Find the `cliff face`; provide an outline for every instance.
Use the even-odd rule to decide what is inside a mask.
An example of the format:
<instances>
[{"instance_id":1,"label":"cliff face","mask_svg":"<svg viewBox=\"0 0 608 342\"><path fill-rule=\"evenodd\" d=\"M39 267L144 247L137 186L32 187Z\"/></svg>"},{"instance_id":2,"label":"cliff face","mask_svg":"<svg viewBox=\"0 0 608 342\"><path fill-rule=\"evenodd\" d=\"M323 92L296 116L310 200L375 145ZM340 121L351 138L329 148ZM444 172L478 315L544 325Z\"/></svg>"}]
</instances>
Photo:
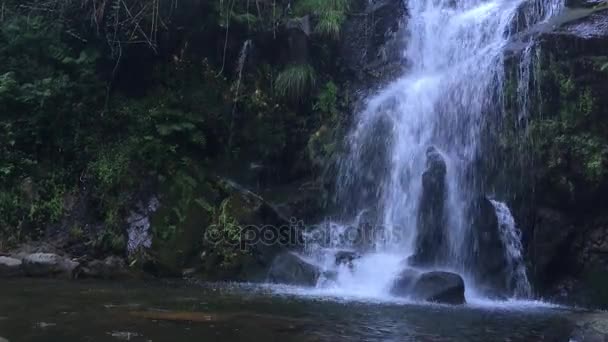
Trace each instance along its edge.
<instances>
[{"instance_id":1,"label":"cliff face","mask_svg":"<svg viewBox=\"0 0 608 342\"><path fill-rule=\"evenodd\" d=\"M558 20L558 28L541 34L538 40L538 57L534 67L535 84L528 128L528 142L532 174L528 174L533 181L533 194L528 212L530 223L526 232L531 267L539 292L544 295L591 305L608 306L608 272L607 208L605 194L608 189L608 99L605 95L608 88L608 11L594 4L578 3L569 5L589 7L568 9Z\"/></svg>"}]
</instances>

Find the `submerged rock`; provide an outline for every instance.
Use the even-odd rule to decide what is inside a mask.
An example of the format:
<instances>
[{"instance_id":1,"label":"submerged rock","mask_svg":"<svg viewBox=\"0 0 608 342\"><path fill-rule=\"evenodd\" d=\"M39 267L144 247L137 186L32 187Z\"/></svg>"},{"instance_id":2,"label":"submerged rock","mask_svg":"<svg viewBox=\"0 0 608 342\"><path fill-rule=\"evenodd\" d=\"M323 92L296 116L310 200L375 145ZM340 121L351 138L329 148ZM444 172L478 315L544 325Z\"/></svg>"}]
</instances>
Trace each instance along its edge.
<instances>
[{"instance_id":1,"label":"submerged rock","mask_svg":"<svg viewBox=\"0 0 608 342\"><path fill-rule=\"evenodd\" d=\"M275 283L292 285L311 286L315 285L321 273L320 269L316 266L306 261L294 253L288 252L276 257L273 262L268 274L268 281Z\"/></svg>"},{"instance_id":2,"label":"submerged rock","mask_svg":"<svg viewBox=\"0 0 608 342\"><path fill-rule=\"evenodd\" d=\"M449 272L439 271L424 272L420 270L412 268L405 268L398 276L394 282L390 291L392 295L409 298L413 300L434 302L439 303L456 305L465 303L464 290L464 282L461 276L457 274Z\"/></svg>"},{"instance_id":3,"label":"submerged rock","mask_svg":"<svg viewBox=\"0 0 608 342\"><path fill-rule=\"evenodd\" d=\"M22 259L24 272L29 276L40 277L62 275L72 278L79 265L79 263L53 253L34 253L26 256Z\"/></svg>"},{"instance_id":4,"label":"submerged rock","mask_svg":"<svg viewBox=\"0 0 608 342\"><path fill-rule=\"evenodd\" d=\"M18 259L4 256L0 256L0 277L9 277L18 276L23 274L22 261Z\"/></svg>"}]
</instances>

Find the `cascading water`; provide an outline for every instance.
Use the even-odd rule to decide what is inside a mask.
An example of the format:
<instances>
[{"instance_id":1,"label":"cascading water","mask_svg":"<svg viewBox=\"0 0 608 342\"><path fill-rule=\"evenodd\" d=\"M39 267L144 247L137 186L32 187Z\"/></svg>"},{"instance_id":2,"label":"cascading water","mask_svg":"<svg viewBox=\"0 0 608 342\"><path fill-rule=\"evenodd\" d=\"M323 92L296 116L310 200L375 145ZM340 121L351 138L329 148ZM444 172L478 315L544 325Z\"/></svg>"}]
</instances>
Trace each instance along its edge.
<instances>
[{"instance_id":1,"label":"cascading water","mask_svg":"<svg viewBox=\"0 0 608 342\"><path fill-rule=\"evenodd\" d=\"M531 294L531 287L527 276L524 262L522 252L521 238L520 237L521 233L516 226L515 221L508 206L504 203L494 200L490 200L495 209L498 222L500 236L505 248L505 259L507 262L511 280L513 281L514 290L515 295L519 297L529 297Z\"/></svg>"},{"instance_id":2,"label":"cascading water","mask_svg":"<svg viewBox=\"0 0 608 342\"><path fill-rule=\"evenodd\" d=\"M368 216L376 229L371 229L374 238L369 239L369 230L358 230L358 234L367 234L358 244L335 242L344 239L343 235L330 237L323 243L309 243L309 253L316 256L325 269L334 273L331 282L323 276L318 286L348 293L375 295L387 292L396 276L420 249L421 210L431 210L427 218L444 217L440 234L443 240L430 251L432 261L426 263L425 268L451 270L462 275L468 289L475 289L474 234L471 213L479 195L482 176L476 168L482 150L481 139L486 123L501 117L505 51L507 44L520 29L545 21L562 8L561 0L536 1L514 0L408 0L407 37L404 56L410 66L403 76L369 99L364 110L359 114L348 138L349 153L342 158L338 180L337 202L343 208L341 222L347 222L349 217ZM499 219L511 261L522 258L514 222L509 221L503 207L498 205ZM354 250L363 255L348 265L334 266L335 251L340 249ZM444 201L442 205L423 209L426 188L425 182L445 193L426 202ZM524 283L525 269L520 261L512 276ZM439 174L441 186L437 180L423 180L425 172ZM529 295L528 284L519 290L518 295ZM336 226L350 226L334 224L328 230L347 232L353 230L346 229L336 230ZM439 171L429 169L432 162L439 166ZM439 240L435 234L429 241Z\"/></svg>"}]
</instances>

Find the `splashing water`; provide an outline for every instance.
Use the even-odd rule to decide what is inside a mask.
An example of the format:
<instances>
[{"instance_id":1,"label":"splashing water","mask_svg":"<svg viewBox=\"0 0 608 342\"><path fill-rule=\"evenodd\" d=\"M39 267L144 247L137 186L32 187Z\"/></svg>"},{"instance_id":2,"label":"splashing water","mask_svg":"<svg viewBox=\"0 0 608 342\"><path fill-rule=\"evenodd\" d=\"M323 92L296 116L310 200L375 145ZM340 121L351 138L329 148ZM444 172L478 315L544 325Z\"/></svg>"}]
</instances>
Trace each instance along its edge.
<instances>
[{"instance_id":1,"label":"splashing water","mask_svg":"<svg viewBox=\"0 0 608 342\"><path fill-rule=\"evenodd\" d=\"M366 108L357 117L347 140L350 151L341 159L336 198L342 208L341 217L344 223L364 212L374 213L372 223L382 227L380 236L362 248L364 256L350 267L342 267L335 270L338 274L333 282L322 280L317 286L352 293L367 292L371 296L387 292L408 257L415 253L420 199L423 191L422 176L425 170L426 151L432 146L437 149L445 161L447 172L445 176L446 194L444 213L446 220L446 259L437 268L453 270L464 277L467 289L475 287L472 249L469 243L472 232L471 207L479 193L482 178L475 166L481 157L481 138L487 122L502 117L502 95L506 46L521 30L545 21L562 9L562 0L535 1L515 0L408 0L408 32L404 55L410 66L404 75L367 100ZM509 250L508 258L518 263L513 276L523 283L526 271L521 261L521 248L512 216L499 206L501 229ZM318 244L310 253L318 256L325 268L331 268L332 250ZM530 42L523 54L519 73L523 83L528 82L531 53ZM333 250L354 247L339 244L334 236L330 240ZM517 295L530 295L529 284L519 289ZM518 89L519 97L524 98L528 89L523 86Z\"/></svg>"},{"instance_id":2,"label":"splashing water","mask_svg":"<svg viewBox=\"0 0 608 342\"><path fill-rule=\"evenodd\" d=\"M504 203L493 200L489 200L495 208L499 229L501 239L505 248L505 260L507 261L511 275L510 278L513 282L516 297L530 297L531 293L531 287L527 276L522 253L523 248L521 242L521 232L516 226L515 221L508 206Z\"/></svg>"}]
</instances>

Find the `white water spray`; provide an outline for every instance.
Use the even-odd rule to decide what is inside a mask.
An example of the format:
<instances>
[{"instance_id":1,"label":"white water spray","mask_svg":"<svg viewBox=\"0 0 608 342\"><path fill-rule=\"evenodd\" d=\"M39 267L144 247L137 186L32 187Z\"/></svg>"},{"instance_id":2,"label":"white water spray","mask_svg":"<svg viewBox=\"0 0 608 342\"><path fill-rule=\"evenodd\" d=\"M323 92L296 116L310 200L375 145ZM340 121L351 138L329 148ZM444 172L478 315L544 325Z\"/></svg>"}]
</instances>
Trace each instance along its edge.
<instances>
[{"instance_id":1,"label":"white water spray","mask_svg":"<svg viewBox=\"0 0 608 342\"><path fill-rule=\"evenodd\" d=\"M471 250L467 245L472 235L470 211L482 178L475 166L480 157L482 133L486 123L501 117L505 50L512 37L521 29L546 20L562 8L562 0L528 2L523 0L408 0L408 36L404 54L412 66L404 75L367 101L367 106L358 116L348 139L350 152L341 162L337 198L344 208L344 219L366 211L374 212L383 235L367 247L362 258L349 267L333 269L338 274L329 286L325 278L318 286L342 289L345 294L367 292L371 297L389 289L396 275L403 269L407 258L415 253L420 200L423 190L421 182L425 169L426 151L431 145L439 151L447 166L445 210L446 228L445 262L437 267L452 270L462 275L468 288L475 289ZM521 246L514 242L518 236L510 233L515 231L515 224L510 225L506 216L500 218L510 252L508 258L521 258ZM332 269L327 248L317 248L312 254L323 255L325 269ZM521 77L527 77L528 63L522 66ZM529 287L518 289L520 295L529 295ZM521 262L523 273L516 269L514 277L526 276ZM528 47L522 58L529 59L531 54ZM334 250L343 246L332 241Z\"/></svg>"}]
</instances>

